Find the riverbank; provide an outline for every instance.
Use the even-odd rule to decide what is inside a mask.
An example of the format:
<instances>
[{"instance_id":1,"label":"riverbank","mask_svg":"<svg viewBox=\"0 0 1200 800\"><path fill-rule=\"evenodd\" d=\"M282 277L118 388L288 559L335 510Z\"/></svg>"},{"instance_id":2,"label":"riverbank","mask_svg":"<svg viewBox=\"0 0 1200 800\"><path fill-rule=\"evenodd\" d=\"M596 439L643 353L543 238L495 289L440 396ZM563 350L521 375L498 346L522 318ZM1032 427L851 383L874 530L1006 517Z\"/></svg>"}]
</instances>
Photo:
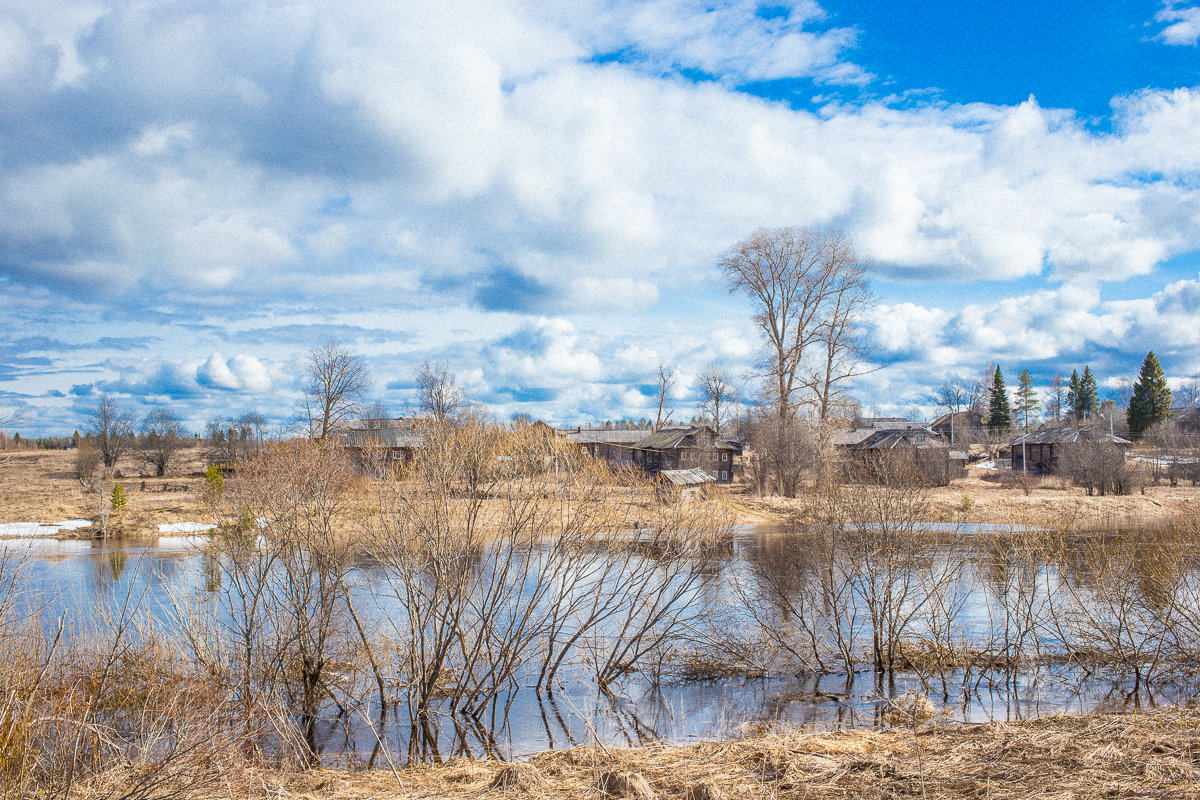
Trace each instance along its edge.
<instances>
[{"instance_id":1,"label":"riverbank","mask_svg":"<svg viewBox=\"0 0 1200 800\"><path fill-rule=\"evenodd\" d=\"M1095 713L1082 716L1061 715L1027 722L922 727L915 735L912 728L771 735L678 747L607 748L592 746L538 754L516 768L494 761L460 761L368 771L319 770L288 774L249 773L229 789L229 796L286 797L308 800L375 798L602 798L601 786L617 789L620 783L639 788L616 796L674 798L888 798L895 797L1012 799L1116 797L1193 798L1200 792L1200 710L1169 708L1128 713Z\"/></svg>"},{"instance_id":2,"label":"riverbank","mask_svg":"<svg viewBox=\"0 0 1200 800\"><path fill-rule=\"evenodd\" d=\"M956 480L946 487L932 487L926 491L928 522L996 525L1067 526L1077 529L1102 529L1124 524L1162 521L1183 516L1200 517L1200 487L1159 485L1147 486L1144 492L1125 496L1088 496L1084 490L1053 478L1035 479L1028 491L1017 485L986 479L994 476L983 470L971 469L969 477ZM771 497L759 498L748 492L736 497L735 501L746 515L756 515L764 522L810 522L819 497L811 490L795 498Z\"/></svg>"},{"instance_id":3,"label":"riverbank","mask_svg":"<svg viewBox=\"0 0 1200 800\"><path fill-rule=\"evenodd\" d=\"M1052 478L1035 480L1027 493L1021 486L986 479L995 475L972 467L969 477L927 490L928 522L950 523L1050 525L1089 529L1159 521L1181 516L1200 518L1200 487L1158 485L1129 496L1089 496L1082 490ZM100 498L73 475L73 451L15 451L2 467L4 480L0 482L0 523L46 523L83 518L98 522ZM158 535L158 525L194 522L214 522L212 511L201 499L204 483L201 450L185 450L171 474L161 479L142 474L137 463L122 464L118 480L126 491L127 509L108 521L116 536L149 537ZM726 495L738 524L809 522L818 498L812 491L795 498L755 497L748 487L735 485ZM95 525L90 529L63 532L63 537L85 538L95 534Z\"/></svg>"}]
</instances>

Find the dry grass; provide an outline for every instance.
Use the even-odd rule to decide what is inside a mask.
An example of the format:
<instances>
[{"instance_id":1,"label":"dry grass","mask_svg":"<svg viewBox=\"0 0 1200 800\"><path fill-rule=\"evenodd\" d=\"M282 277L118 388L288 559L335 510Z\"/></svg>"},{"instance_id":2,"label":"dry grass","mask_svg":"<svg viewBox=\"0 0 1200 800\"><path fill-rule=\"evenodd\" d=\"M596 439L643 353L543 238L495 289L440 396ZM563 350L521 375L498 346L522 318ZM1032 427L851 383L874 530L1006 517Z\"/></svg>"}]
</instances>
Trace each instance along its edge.
<instances>
[{"instance_id":1,"label":"dry grass","mask_svg":"<svg viewBox=\"0 0 1200 800\"><path fill-rule=\"evenodd\" d=\"M74 451L14 451L10 461L0 466L0 523L17 522L50 522L79 518L98 519L98 500L95 494L86 490L74 474ZM117 468L123 477L115 479L126 489L127 509L120 515L114 515L109 519L116 532L137 535L155 535L157 524L190 521L208 521L211 516L201 501L200 493L203 483L203 465L193 459L201 454L195 449L181 452L178 464L172 466L172 474L163 478L150 477L150 468L135 461L121 462Z\"/></svg>"},{"instance_id":2,"label":"dry grass","mask_svg":"<svg viewBox=\"0 0 1200 800\"><path fill-rule=\"evenodd\" d=\"M710 782L722 796L734 798L1018 798L1195 798L1200 792L1200 710L1172 708L1134 714L1065 715L1021 723L995 723L926 729L915 735L911 729L772 735L740 741L625 749L585 747L539 754L530 760L541 779L527 772L521 782L497 778L506 768L502 762L484 761L407 766L394 773L318 771L286 775L257 773L230 784L230 795L340 800L359 798L601 798L599 786L607 774L628 773L644 777L657 798L681 798L696 785Z\"/></svg>"},{"instance_id":3,"label":"dry grass","mask_svg":"<svg viewBox=\"0 0 1200 800\"><path fill-rule=\"evenodd\" d=\"M975 469L970 477L952 482L949 486L933 488L927 491L928 522L1047 525L1061 528L1066 520L1075 529L1097 529L1110 527L1123 521L1145 521L1162 520L1178 515L1200 516L1200 488L1185 486L1147 486L1144 494L1137 493L1126 496L1087 496L1083 488L1067 487L1052 479L1038 481L1027 495L1022 488L980 479ZM784 521L808 522L819 501L819 493L811 492L796 498L769 497L761 499L747 493L736 498L748 514Z\"/></svg>"}]
</instances>

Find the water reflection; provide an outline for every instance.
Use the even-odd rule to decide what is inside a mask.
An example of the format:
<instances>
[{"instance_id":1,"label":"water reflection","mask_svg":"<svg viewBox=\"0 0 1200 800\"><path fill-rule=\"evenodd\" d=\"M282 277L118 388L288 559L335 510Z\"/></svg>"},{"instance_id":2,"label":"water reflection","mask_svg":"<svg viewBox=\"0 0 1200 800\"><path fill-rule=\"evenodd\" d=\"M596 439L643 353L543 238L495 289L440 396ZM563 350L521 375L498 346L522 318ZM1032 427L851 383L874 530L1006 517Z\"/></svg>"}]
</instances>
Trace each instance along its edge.
<instances>
[{"instance_id":1,"label":"water reflection","mask_svg":"<svg viewBox=\"0 0 1200 800\"><path fill-rule=\"evenodd\" d=\"M1169 663L1164 653L1200 629L1200 577L1195 549L1129 537L1089 536L1061 539L975 531L963 537L940 532L918 547L898 549L867 531L848 540L762 528L738 531L719 558L706 564L689 602L714 625L696 634L709 648L760 647L766 677L706 679L649 661L600 692L589 664L567 663L549 690L539 691L530 676L468 708L436 697L420 714L404 701L381 705L368 680L356 688L357 703L323 703L304 732L325 762L379 767L385 755L429 762L458 757L512 757L595 741L621 746L720 738L783 727L818 730L882 725L883 700L913 689L928 694L951 720L1020 720L1055 713L1192 701L1198 690L1195 672ZM105 610L134 597L141 613L167 625L175 624L178 599L198 596L222 625L241 612L230 604L231 581L255 579L253 572L239 575L200 537L167 537L146 546L111 541L39 541L19 543L30 581L22 601L51 621L65 614L84 630L100 624ZM349 580L353 603L369 631L396 635L403 610L381 563L365 558L355 562ZM1108 662L1092 665L1060 654L1080 651L1081 643L1107 647ZM863 669L862 653L881 658L893 643L892 670ZM458 567L487 576L493 568L481 553L474 553ZM890 624L896 643L874 629ZM937 650L953 644L968 657ZM648 550L639 556L651 561L663 555Z\"/></svg>"}]
</instances>

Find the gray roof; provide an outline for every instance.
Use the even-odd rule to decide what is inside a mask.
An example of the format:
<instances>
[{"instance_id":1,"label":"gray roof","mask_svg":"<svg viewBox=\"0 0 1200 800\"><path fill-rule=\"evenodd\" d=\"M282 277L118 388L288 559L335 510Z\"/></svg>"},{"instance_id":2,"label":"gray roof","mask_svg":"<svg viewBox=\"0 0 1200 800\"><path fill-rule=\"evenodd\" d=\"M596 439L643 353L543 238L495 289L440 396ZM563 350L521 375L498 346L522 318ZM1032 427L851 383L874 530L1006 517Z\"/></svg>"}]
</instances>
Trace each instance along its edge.
<instances>
[{"instance_id":1,"label":"gray roof","mask_svg":"<svg viewBox=\"0 0 1200 800\"><path fill-rule=\"evenodd\" d=\"M696 446L695 442L686 440L705 428L701 427L667 428L651 434L642 439L635 445L635 449L644 450L668 450L683 447L691 447ZM739 445L728 441L717 438L713 443L714 449L737 451L741 449Z\"/></svg>"},{"instance_id":2,"label":"gray roof","mask_svg":"<svg viewBox=\"0 0 1200 800\"><path fill-rule=\"evenodd\" d=\"M637 428L635 429L581 429L573 431L567 430L564 435L570 440L580 444L600 443L630 446L636 444L647 436L651 432L646 428Z\"/></svg>"},{"instance_id":3,"label":"gray roof","mask_svg":"<svg viewBox=\"0 0 1200 800\"><path fill-rule=\"evenodd\" d=\"M345 446L357 448L373 446L414 449L424 447L427 442L427 436L423 431L398 429L374 429L372 430L351 430L339 432L339 438Z\"/></svg>"},{"instance_id":4,"label":"gray roof","mask_svg":"<svg viewBox=\"0 0 1200 800\"><path fill-rule=\"evenodd\" d=\"M404 418L375 418L365 419L359 418L345 419L338 422L335 427L339 431L395 430L415 430L422 421L418 418L408 417Z\"/></svg>"},{"instance_id":5,"label":"gray roof","mask_svg":"<svg viewBox=\"0 0 1200 800\"><path fill-rule=\"evenodd\" d=\"M700 468L692 468L684 470L663 470L658 473L661 478L675 485L682 486L688 486L711 482L715 480L709 473Z\"/></svg>"},{"instance_id":6,"label":"gray roof","mask_svg":"<svg viewBox=\"0 0 1200 800\"><path fill-rule=\"evenodd\" d=\"M1055 444L1072 443L1082 441L1093 441L1106 440L1116 444L1125 445L1131 445L1130 441L1105 432L1096 425L1084 426L1067 425L1063 426L1043 428L1021 436L1008 443L1010 447L1025 444Z\"/></svg>"},{"instance_id":7,"label":"gray roof","mask_svg":"<svg viewBox=\"0 0 1200 800\"><path fill-rule=\"evenodd\" d=\"M912 428L903 430L884 430L876 431L867 438L848 447L852 450L876 450L891 449L901 445L906 445L923 449L948 449L946 442L938 435L924 428Z\"/></svg>"}]
</instances>

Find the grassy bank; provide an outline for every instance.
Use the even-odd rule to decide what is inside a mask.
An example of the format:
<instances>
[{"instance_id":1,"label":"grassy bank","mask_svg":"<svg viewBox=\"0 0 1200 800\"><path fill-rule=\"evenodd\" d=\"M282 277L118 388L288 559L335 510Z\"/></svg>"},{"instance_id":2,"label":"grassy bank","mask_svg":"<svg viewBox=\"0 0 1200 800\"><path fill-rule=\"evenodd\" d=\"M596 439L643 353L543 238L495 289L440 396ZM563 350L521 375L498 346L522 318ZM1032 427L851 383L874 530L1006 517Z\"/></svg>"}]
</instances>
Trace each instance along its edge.
<instances>
[{"instance_id":1,"label":"grassy bank","mask_svg":"<svg viewBox=\"0 0 1200 800\"><path fill-rule=\"evenodd\" d=\"M1096 530L1122 520L1143 523L1182 515L1200 516L1200 490L1189 486L1148 486L1145 492L1126 496L1087 496L1083 490L1050 480L1041 481L1028 492L1015 486L984 480L974 470L971 477L929 490L926 499L929 522L1044 525ZM0 522L52 522L65 519L97 519L99 498L74 477L72 451L17 451L2 468L4 480L0 482ZM212 510L202 499L204 483L200 449L184 451L177 467L164 479L142 475L138 464L123 465L121 483L126 491L128 509L110 522L119 536L157 536L157 524L191 521L212 522ZM815 493L794 498L759 498L737 485L728 496L730 510L741 524L809 522L817 499ZM72 535L86 536L93 532L86 529Z\"/></svg>"},{"instance_id":2,"label":"grassy bank","mask_svg":"<svg viewBox=\"0 0 1200 800\"><path fill-rule=\"evenodd\" d=\"M1200 791L1200 710L1169 708L1135 713L1053 717L1027 722L896 729L775 735L679 747L605 748L591 746L534 755L523 768L492 761L456 761L443 764L405 766L393 771L348 772L323 770L293 774L247 773L228 783L229 797L355 798L522 797L545 798L605 797L600 786L618 789L616 775L632 776L618 796L645 797L646 787L658 798L713 797L742 798L1088 798L1113 797L1194 798Z\"/></svg>"}]
</instances>

